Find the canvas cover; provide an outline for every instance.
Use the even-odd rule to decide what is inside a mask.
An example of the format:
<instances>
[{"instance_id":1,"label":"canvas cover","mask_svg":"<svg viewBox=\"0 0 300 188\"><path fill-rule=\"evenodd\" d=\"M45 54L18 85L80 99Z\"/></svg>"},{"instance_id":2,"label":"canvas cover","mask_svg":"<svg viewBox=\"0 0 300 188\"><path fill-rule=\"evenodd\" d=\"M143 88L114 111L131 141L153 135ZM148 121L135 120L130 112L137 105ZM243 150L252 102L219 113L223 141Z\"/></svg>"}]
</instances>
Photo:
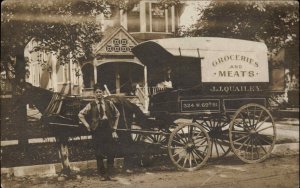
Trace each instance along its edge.
<instances>
[{"instance_id":1,"label":"canvas cover","mask_svg":"<svg viewBox=\"0 0 300 188\"><path fill-rule=\"evenodd\" d=\"M141 43L133 48L132 51L137 58L144 64L148 66L159 66L177 57L186 57L199 58L199 64L201 61L201 82L206 83L243 83L252 82L265 83L269 82L269 72L267 52L267 48L264 43L244 40L225 38L203 37L191 37L187 38L175 38L152 40Z\"/></svg>"}]
</instances>

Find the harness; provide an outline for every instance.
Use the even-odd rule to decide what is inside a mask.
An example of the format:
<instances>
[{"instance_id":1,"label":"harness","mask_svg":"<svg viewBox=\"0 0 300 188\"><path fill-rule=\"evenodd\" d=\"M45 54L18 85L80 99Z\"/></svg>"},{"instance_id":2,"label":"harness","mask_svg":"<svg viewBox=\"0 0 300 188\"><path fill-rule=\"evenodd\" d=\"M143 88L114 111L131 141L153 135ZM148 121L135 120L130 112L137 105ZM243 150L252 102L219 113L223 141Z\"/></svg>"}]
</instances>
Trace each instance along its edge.
<instances>
[{"instance_id":1,"label":"harness","mask_svg":"<svg viewBox=\"0 0 300 188\"><path fill-rule=\"evenodd\" d=\"M54 93L52 96L52 97L47 107L44 112L44 115L58 114L60 112L62 104L62 102L64 98L64 96L63 96L59 93Z\"/></svg>"}]
</instances>

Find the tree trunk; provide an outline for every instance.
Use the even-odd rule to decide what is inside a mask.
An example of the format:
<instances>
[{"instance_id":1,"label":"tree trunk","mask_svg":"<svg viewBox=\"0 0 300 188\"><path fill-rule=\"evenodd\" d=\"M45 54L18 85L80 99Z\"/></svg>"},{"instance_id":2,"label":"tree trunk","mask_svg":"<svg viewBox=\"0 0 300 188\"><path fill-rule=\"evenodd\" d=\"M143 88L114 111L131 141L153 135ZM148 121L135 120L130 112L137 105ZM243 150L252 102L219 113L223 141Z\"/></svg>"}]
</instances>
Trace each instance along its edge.
<instances>
[{"instance_id":1,"label":"tree trunk","mask_svg":"<svg viewBox=\"0 0 300 188\"><path fill-rule=\"evenodd\" d=\"M27 126L27 115L26 104L24 103L20 103L22 104L16 104L18 105L18 109L15 113L15 124L14 124L17 131L18 139L19 139L19 143L23 148L26 153L28 144ZM19 55L16 56L15 73L15 78L17 83L23 81L25 81L25 63L24 52L20 52ZM22 97L22 96L15 92L14 91L14 95L15 99ZM25 159L27 155L25 153Z\"/></svg>"}]
</instances>

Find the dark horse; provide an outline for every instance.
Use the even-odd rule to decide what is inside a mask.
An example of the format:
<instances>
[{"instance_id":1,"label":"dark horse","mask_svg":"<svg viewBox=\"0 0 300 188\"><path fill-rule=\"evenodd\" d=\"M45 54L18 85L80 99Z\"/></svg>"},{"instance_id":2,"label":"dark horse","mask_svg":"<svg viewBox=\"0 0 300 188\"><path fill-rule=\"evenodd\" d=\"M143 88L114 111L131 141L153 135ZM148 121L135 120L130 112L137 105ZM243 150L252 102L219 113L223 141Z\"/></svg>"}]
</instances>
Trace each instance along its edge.
<instances>
[{"instance_id":1,"label":"dark horse","mask_svg":"<svg viewBox=\"0 0 300 188\"><path fill-rule=\"evenodd\" d=\"M36 107L42 114L41 120L43 124L56 138L60 145L59 151L61 156L64 174L70 174L70 168L68 156L68 149L67 145L69 137L85 135L89 134L85 127L79 123L79 120L77 115L82 108L90 101L94 99L87 100L77 97L67 97L57 93L52 92L43 88L35 87L28 83L24 82L16 85L16 89L22 97L16 102L19 104L34 104ZM123 130L118 132L121 149L129 151L130 146L134 145L134 141L130 132L134 120L142 129L150 130L154 128L162 130L165 123L160 121L150 119L141 111L139 107L123 97L115 96L111 96L107 97L115 104L120 113L118 129ZM135 151L141 149L134 148Z\"/></svg>"}]
</instances>

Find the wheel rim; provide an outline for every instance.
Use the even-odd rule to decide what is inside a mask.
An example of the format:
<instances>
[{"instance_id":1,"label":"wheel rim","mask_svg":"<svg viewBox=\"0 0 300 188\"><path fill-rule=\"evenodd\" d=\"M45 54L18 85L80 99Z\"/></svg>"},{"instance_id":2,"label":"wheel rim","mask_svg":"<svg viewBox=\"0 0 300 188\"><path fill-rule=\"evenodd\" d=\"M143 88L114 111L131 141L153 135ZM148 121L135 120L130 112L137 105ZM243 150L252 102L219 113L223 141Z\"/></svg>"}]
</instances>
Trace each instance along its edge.
<instances>
[{"instance_id":1,"label":"wheel rim","mask_svg":"<svg viewBox=\"0 0 300 188\"><path fill-rule=\"evenodd\" d=\"M272 116L268 110L263 106L256 104L249 104L241 107L234 115L232 120L230 124L229 134L230 142L232 150L238 158L247 163L255 163L260 162L266 159L271 153L274 147L276 140L276 129L274 121Z\"/></svg>"},{"instance_id":2,"label":"wheel rim","mask_svg":"<svg viewBox=\"0 0 300 188\"><path fill-rule=\"evenodd\" d=\"M194 124L188 124L186 125L182 125L178 127L171 133L168 144L168 149L169 155L173 163L179 168L188 171L192 171L198 169L205 164L210 155L211 147L211 143L208 135L204 129L200 125Z\"/></svg>"},{"instance_id":3,"label":"wheel rim","mask_svg":"<svg viewBox=\"0 0 300 188\"><path fill-rule=\"evenodd\" d=\"M218 159L227 155L231 150L230 145L228 141L228 132L226 129L229 125L228 119L227 118L222 116L223 117L209 117L202 119L202 122L198 123L200 125L207 131L212 143L212 145L210 155L210 159Z\"/></svg>"}]
</instances>

